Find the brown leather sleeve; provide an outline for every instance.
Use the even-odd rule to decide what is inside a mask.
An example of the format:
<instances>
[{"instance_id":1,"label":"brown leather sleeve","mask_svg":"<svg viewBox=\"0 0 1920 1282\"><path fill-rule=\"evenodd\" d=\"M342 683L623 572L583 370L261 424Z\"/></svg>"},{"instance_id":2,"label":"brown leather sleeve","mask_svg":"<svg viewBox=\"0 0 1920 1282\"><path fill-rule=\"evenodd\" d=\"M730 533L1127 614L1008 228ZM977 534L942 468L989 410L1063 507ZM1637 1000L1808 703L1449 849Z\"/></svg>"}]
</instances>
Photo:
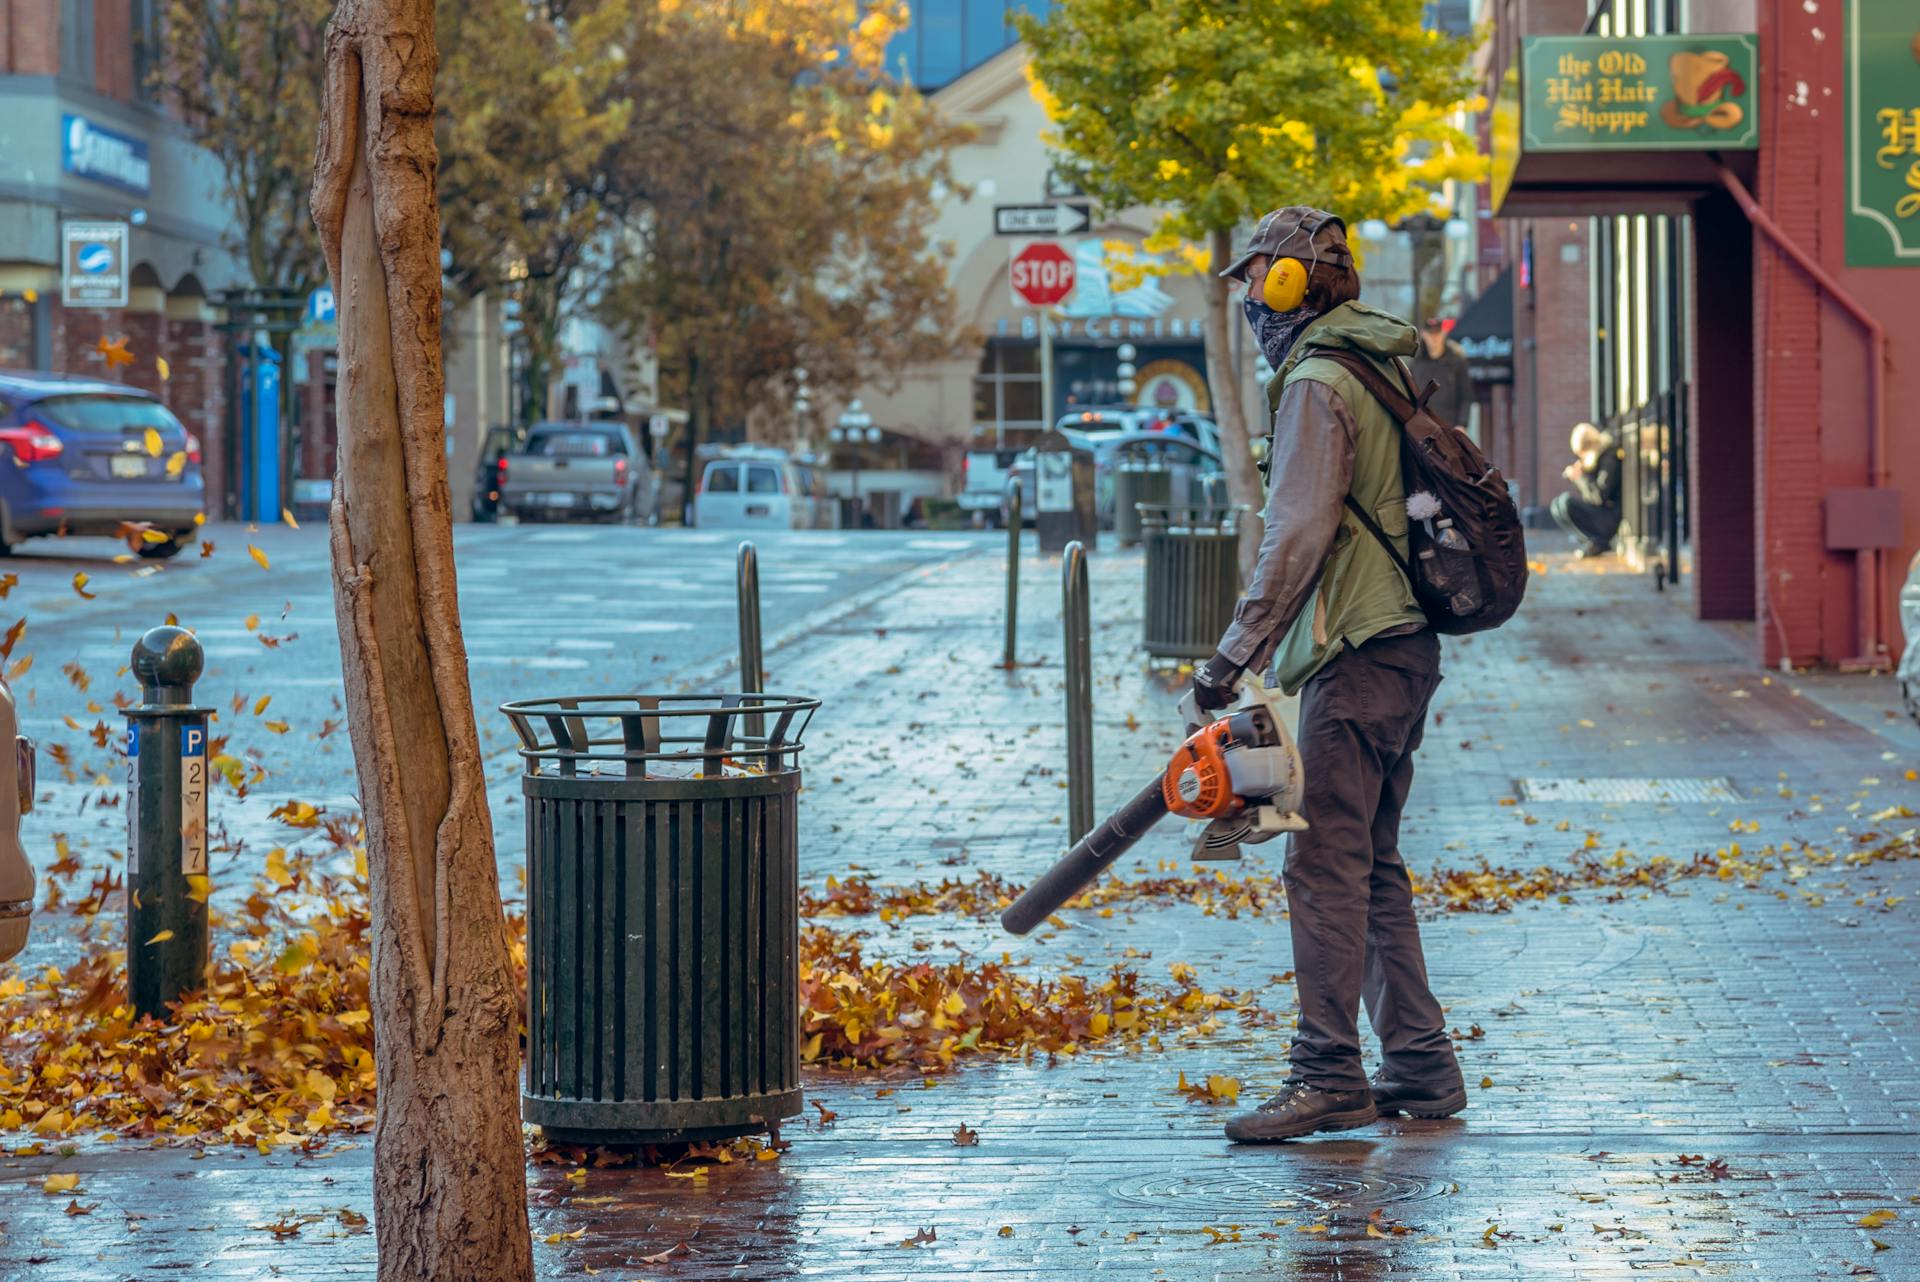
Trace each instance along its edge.
<instances>
[{"instance_id":1,"label":"brown leather sleeve","mask_svg":"<svg viewBox=\"0 0 1920 1282\"><path fill-rule=\"evenodd\" d=\"M1353 477L1358 424L1342 398L1328 385L1312 378L1296 378L1283 392L1275 412L1270 486L1265 511L1265 530L1255 571L1217 650L1247 671L1265 671L1285 634L1311 598L1333 544Z\"/></svg>"}]
</instances>

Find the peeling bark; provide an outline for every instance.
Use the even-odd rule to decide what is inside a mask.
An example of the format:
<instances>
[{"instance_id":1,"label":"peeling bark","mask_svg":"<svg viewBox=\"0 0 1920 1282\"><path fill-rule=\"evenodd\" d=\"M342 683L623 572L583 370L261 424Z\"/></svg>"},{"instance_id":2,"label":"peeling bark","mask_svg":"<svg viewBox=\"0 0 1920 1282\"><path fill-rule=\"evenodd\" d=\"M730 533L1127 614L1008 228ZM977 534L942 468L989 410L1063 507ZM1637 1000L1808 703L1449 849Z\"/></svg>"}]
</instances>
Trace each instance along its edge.
<instances>
[{"instance_id":1,"label":"peeling bark","mask_svg":"<svg viewBox=\"0 0 1920 1282\"><path fill-rule=\"evenodd\" d=\"M1251 455L1249 427L1241 396L1241 372L1234 368L1229 333L1230 324L1228 283L1216 275L1232 261L1231 232L1221 229L1211 234L1212 264L1204 284L1206 303L1203 315L1205 360L1215 419L1220 430L1229 502L1249 508L1240 528L1238 555L1242 583L1251 582L1263 531L1264 493ZM1264 402L1259 409L1264 420Z\"/></svg>"},{"instance_id":2,"label":"peeling bark","mask_svg":"<svg viewBox=\"0 0 1920 1282\"><path fill-rule=\"evenodd\" d=\"M532 1272L518 1098L517 994L513 985L457 601L443 435L439 243L432 105L436 64L432 0L341 0L327 35L325 103L311 201L338 299L340 343L338 464L329 524L349 723L365 814L372 901L372 996L378 1084L373 1192L382 1282L528 1282Z\"/></svg>"}]
</instances>

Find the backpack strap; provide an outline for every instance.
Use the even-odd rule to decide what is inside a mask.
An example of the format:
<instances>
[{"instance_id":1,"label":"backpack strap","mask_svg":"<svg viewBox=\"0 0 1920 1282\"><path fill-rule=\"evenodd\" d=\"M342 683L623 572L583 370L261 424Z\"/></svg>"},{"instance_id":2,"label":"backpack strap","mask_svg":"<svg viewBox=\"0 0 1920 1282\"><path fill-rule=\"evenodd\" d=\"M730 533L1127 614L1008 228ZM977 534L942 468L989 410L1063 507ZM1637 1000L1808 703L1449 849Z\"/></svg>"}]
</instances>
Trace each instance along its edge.
<instances>
[{"instance_id":1,"label":"backpack strap","mask_svg":"<svg viewBox=\"0 0 1920 1282\"><path fill-rule=\"evenodd\" d=\"M1376 540L1411 583L1415 582L1412 567L1394 545L1380 525L1348 494L1344 500L1345 505Z\"/></svg>"},{"instance_id":2,"label":"backpack strap","mask_svg":"<svg viewBox=\"0 0 1920 1282\"><path fill-rule=\"evenodd\" d=\"M1396 359L1395 367L1405 386L1397 386L1370 360L1351 349L1328 347L1314 347L1311 351L1312 356L1327 359L1345 368L1356 377L1379 402L1404 426L1426 405L1429 399L1438 389L1437 383L1430 380L1425 389L1414 395L1411 377L1404 364Z\"/></svg>"}]
</instances>

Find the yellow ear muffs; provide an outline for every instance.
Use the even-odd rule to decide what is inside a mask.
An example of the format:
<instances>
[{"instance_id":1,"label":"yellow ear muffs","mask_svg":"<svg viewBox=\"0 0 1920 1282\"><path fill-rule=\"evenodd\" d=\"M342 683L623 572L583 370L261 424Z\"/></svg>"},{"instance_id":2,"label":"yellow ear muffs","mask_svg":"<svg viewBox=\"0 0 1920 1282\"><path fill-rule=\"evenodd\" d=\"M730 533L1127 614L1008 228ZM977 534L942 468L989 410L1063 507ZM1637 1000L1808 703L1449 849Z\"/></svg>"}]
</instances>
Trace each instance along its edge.
<instances>
[{"instance_id":1,"label":"yellow ear muffs","mask_svg":"<svg viewBox=\"0 0 1920 1282\"><path fill-rule=\"evenodd\" d=\"M1280 257L1273 262L1264 281L1264 298L1267 306L1277 312L1291 311L1302 305L1308 285L1309 270L1298 259L1290 257Z\"/></svg>"}]
</instances>

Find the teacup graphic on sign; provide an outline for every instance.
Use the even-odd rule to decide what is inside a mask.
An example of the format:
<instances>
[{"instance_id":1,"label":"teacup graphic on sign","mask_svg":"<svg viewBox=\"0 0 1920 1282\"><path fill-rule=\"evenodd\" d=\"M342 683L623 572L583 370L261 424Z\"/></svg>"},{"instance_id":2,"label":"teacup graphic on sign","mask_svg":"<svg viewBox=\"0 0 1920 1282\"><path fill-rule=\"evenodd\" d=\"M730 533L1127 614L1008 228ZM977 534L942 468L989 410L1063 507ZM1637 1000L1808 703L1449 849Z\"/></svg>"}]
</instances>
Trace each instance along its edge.
<instances>
[{"instance_id":1,"label":"teacup graphic on sign","mask_svg":"<svg viewBox=\"0 0 1920 1282\"><path fill-rule=\"evenodd\" d=\"M1685 129L1730 129L1741 123L1745 114L1743 106L1736 100L1744 95L1747 87L1741 75L1730 67L1728 54L1716 51L1686 52L1673 53L1669 65L1675 97L1661 106L1661 118L1670 127Z\"/></svg>"}]
</instances>

